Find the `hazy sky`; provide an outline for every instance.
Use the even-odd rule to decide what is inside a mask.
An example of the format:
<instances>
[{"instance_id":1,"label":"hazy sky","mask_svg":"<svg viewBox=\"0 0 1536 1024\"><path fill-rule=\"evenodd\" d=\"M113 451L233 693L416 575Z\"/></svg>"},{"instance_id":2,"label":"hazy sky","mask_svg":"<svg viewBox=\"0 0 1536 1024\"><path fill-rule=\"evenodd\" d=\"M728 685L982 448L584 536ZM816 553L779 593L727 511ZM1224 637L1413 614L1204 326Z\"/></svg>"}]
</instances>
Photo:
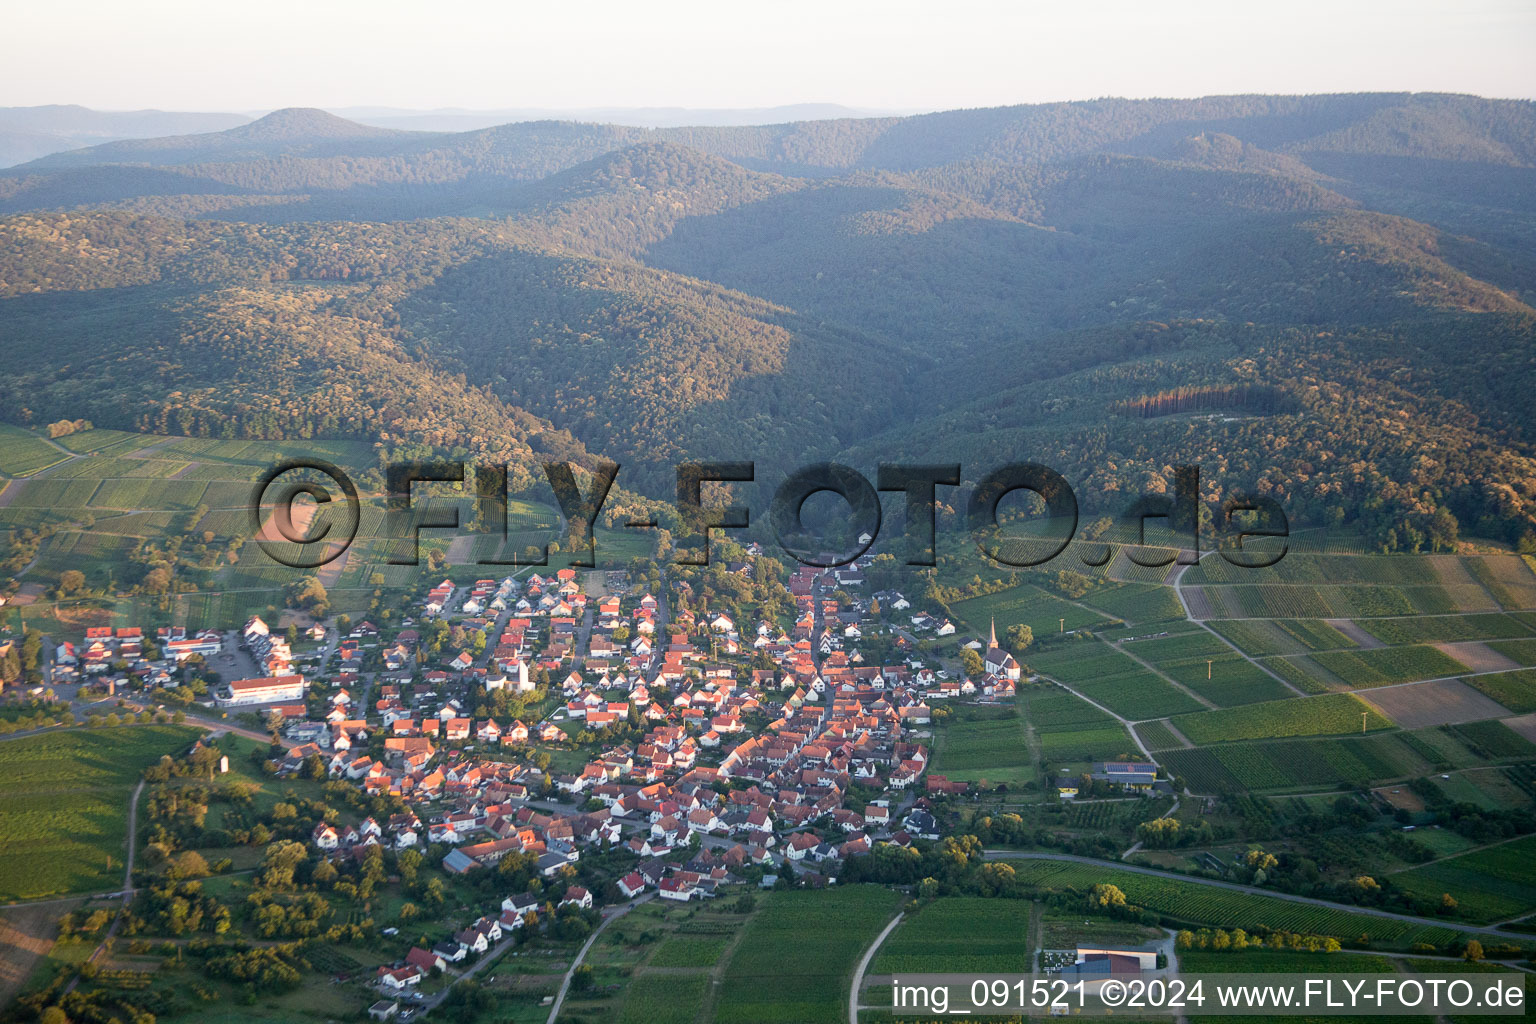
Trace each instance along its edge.
<instances>
[{"instance_id":1,"label":"hazy sky","mask_svg":"<svg viewBox=\"0 0 1536 1024\"><path fill-rule=\"evenodd\" d=\"M884 0L637 2L522 3L517 0L264 0L258 4L199 0L6 0L0 44L0 106L73 102L101 108L261 110L284 106L535 107L649 106L738 107L817 101L880 108L932 109L1109 96L1188 96L1234 92L1451 91L1526 98L1536 97L1536 0L1314 0L1189 2L1060 0L1054 3Z\"/></svg>"}]
</instances>

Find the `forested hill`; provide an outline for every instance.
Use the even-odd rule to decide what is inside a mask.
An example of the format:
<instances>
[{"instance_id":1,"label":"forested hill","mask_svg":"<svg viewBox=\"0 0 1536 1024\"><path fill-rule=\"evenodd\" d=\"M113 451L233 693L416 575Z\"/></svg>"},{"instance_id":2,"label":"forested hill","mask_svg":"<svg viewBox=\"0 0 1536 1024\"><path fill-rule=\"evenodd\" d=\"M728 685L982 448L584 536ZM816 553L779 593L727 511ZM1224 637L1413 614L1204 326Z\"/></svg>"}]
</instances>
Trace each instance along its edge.
<instances>
[{"instance_id":1,"label":"forested hill","mask_svg":"<svg viewBox=\"0 0 1536 1024\"><path fill-rule=\"evenodd\" d=\"M1303 523L1358 519L1383 544L1436 545L1461 528L1517 541L1536 526L1531 295L1536 295L1536 110L1531 103L1436 95L1377 94L1074 103L756 127L658 129L538 121L454 134L371 129L315 110L287 110L225 131L116 143L54 155L0 175L0 408L16 423L86 417L101 425L238 437L347 436L383 441L386 452L464 451L506 456L531 480L542 457L616 458L629 486L665 497L679 458L755 458L761 480L813 458L962 460L969 479L1010 452L1059 463L1090 510L1117 511L1126 495L1166 486L1173 463L1199 461L1212 490L1257 487L1280 495Z\"/></svg>"}]
</instances>

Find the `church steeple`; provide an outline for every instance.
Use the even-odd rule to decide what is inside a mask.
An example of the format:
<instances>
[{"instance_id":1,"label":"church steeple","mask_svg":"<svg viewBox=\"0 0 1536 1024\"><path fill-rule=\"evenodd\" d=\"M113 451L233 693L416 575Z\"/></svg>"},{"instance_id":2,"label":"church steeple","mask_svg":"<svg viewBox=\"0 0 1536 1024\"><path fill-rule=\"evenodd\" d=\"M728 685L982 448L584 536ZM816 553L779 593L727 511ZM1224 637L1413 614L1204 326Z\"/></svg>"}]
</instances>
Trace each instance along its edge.
<instances>
[{"instance_id":1,"label":"church steeple","mask_svg":"<svg viewBox=\"0 0 1536 1024\"><path fill-rule=\"evenodd\" d=\"M993 616L991 620L991 626L989 638L989 643L988 650L998 649L998 645L995 630L995 616Z\"/></svg>"}]
</instances>

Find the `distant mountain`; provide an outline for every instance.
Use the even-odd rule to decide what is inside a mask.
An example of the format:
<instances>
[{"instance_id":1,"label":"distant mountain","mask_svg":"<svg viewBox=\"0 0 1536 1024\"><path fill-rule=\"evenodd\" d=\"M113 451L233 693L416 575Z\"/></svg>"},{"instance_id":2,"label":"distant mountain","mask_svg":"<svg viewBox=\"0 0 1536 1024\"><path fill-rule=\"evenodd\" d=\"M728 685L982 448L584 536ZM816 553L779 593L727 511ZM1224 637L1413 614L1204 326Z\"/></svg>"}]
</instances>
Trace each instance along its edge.
<instances>
[{"instance_id":1,"label":"distant mountain","mask_svg":"<svg viewBox=\"0 0 1536 1024\"><path fill-rule=\"evenodd\" d=\"M0 168L30 161L49 154L115 140L220 131L246 123L250 118L240 114L167 112L155 110L125 111L99 111L76 105L47 105L30 107L0 107Z\"/></svg>"},{"instance_id":2,"label":"distant mountain","mask_svg":"<svg viewBox=\"0 0 1536 1024\"><path fill-rule=\"evenodd\" d=\"M806 103L760 108L609 107L593 108L511 108L492 110L447 109L424 111L395 108L361 107L335 109L333 113L360 123L390 128L444 132L463 132L515 122L552 120L598 123L647 128L698 126L768 125L800 121L888 116L897 112L860 109L833 104Z\"/></svg>"},{"instance_id":3,"label":"distant mountain","mask_svg":"<svg viewBox=\"0 0 1536 1024\"><path fill-rule=\"evenodd\" d=\"M28 168L64 168L116 163L174 165L208 161L248 160L285 156L331 156L376 152L408 142L412 133L358 124L314 108L287 108L223 131L126 140L48 156L29 164Z\"/></svg>"},{"instance_id":4,"label":"distant mountain","mask_svg":"<svg viewBox=\"0 0 1536 1024\"><path fill-rule=\"evenodd\" d=\"M1536 104L1442 95L1366 94L1092 102L754 125L662 127L533 120L460 132L398 131L297 108L218 132L110 143L0 172L0 406L21 423L85 416L100 425L235 437L342 436L378 440L384 452L466 451L507 457L526 483L547 456L623 461L628 487L667 497L678 458L752 458L765 496L788 469L812 460L961 459L968 474L1011 455L1040 459L1068 473L1088 514L1118 512L1127 497L1169 486L1170 465L1198 461L1212 493L1257 488L1281 496L1296 524L1352 522L1383 547L1441 544L1454 528L1536 545L1536 438L1528 413L1536 376Z\"/></svg>"}]
</instances>

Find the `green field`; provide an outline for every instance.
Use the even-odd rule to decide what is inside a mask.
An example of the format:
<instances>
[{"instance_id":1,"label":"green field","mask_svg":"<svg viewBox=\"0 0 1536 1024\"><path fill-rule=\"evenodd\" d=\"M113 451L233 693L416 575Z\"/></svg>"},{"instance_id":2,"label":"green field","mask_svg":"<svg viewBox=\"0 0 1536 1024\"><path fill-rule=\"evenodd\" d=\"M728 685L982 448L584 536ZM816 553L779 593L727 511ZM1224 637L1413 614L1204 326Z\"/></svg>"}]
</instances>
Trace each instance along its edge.
<instances>
[{"instance_id":1,"label":"green field","mask_svg":"<svg viewBox=\"0 0 1536 1024\"><path fill-rule=\"evenodd\" d=\"M1183 746L1170 730L1164 721L1149 721L1138 723L1135 727L1137 733L1148 748L1154 751L1173 748L1179 748Z\"/></svg>"},{"instance_id":2,"label":"green field","mask_svg":"<svg viewBox=\"0 0 1536 1024\"><path fill-rule=\"evenodd\" d=\"M1465 682L1514 712L1521 713L1536 711L1536 669L1523 669L1502 673L1468 677Z\"/></svg>"},{"instance_id":3,"label":"green field","mask_svg":"<svg viewBox=\"0 0 1536 1024\"><path fill-rule=\"evenodd\" d=\"M1289 973L1306 974L1329 973L1359 973L1390 974L1395 972L1394 961L1386 957L1341 953L1331 953L1248 948L1240 951L1214 951L1194 949L1179 951L1179 970L1194 973Z\"/></svg>"},{"instance_id":4,"label":"green field","mask_svg":"<svg viewBox=\"0 0 1536 1024\"><path fill-rule=\"evenodd\" d=\"M1198 710L1202 705L1188 695L1137 664L1134 660L1110 645L1094 640L1081 640L1052 646L1040 655L1028 658L1032 668L1067 684L1126 718L1134 721Z\"/></svg>"},{"instance_id":5,"label":"green field","mask_svg":"<svg viewBox=\"0 0 1536 1024\"><path fill-rule=\"evenodd\" d=\"M767 904L751 919L724 973L714 1018L722 1024L842 1024L847 1018L847 1000L853 972L865 949L896 912L900 894L876 886L849 886L820 891L797 891L769 894Z\"/></svg>"},{"instance_id":6,"label":"green field","mask_svg":"<svg viewBox=\"0 0 1536 1024\"><path fill-rule=\"evenodd\" d=\"M1329 692L1343 687L1344 683L1306 655L1264 658L1261 664L1303 692L1313 694Z\"/></svg>"},{"instance_id":7,"label":"green field","mask_svg":"<svg viewBox=\"0 0 1536 1024\"><path fill-rule=\"evenodd\" d=\"M1402 778L1432 770L1437 762L1406 733L1389 732L1370 735L1329 738L1235 742L1191 749L1173 749L1162 752L1158 757L1195 792L1224 793L1347 786L1356 787L1383 780Z\"/></svg>"},{"instance_id":8,"label":"green field","mask_svg":"<svg viewBox=\"0 0 1536 1024\"><path fill-rule=\"evenodd\" d=\"M619 1021L623 1024L691 1024L697 1016L699 1007L703 1004L709 979L706 973L676 975L643 975L634 979L629 983Z\"/></svg>"},{"instance_id":9,"label":"green field","mask_svg":"<svg viewBox=\"0 0 1536 1024\"><path fill-rule=\"evenodd\" d=\"M939 899L909 913L885 941L870 968L871 974L1026 972L1030 971L1029 924L1032 903L1024 900L956 897Z\"/></svg>"},{"instance_id":10,"label":"green field","mask_svg":"<svg viewBox=\"0 0 1536 1024\"><path fill-rule=\"evenodd\" d=\"M1446 727L1484 758L1497 761L1519 758L1536 757L1536 746L1498 720L1491 720Z\"/></svg>"},{"instance_id":11,"label":"green field","mask_svg":"<svg viewBox=\"0 0 1536 1024\"><path fill-rule=\"evenodd\" d=\"M1044 760L1058 764L1117 758L1134 754L1138 748L1122 726L1111 717L1064 690L1052 688L1025 692L1025 715L1039 735Z\"/></svg>"},{"instance_id":12,"label":"green field","mask_svg":"<svg viewBox=\"0 0 1536 1024\"><path fill-rule=\"evenodd\" d=\"M1017 712L1010 708L1004 711L992 712L961 711L953 715L936 730L932 771L955 780L974 781L985 779L991 784L1019 785L1034 778L1035 772L1025 739L1024 724Z\"/></svg>"},{"instance_id":13,"label":"green field","mask_svg":"<svg viewBox=\"0 0 1536 1024\"><path fill-rule=\"evenodd\" d=\"M729 941L729 935L679 935L675 934L658 947L647 962L649 966L662 967L710 967L717 963Z\"/></svg>"},{"instance_id":14,"label":"green field","mask_svg":"<svg viewBox=\"0 0 1536 1024\"><path fill-rule=\"evenodd\" d=\"M1029 625L1038 638L1058 634L1064 618L1066 631L1112 621L1115 617L1084 608L1052 595L1032 585L1022 584L999 592L956 602L952 606L953 613L964 621L973 633L985 638L994 618L999 636L1003 635L1008 627L1020 623Z\"/></svg>"},{"instance_id":15,"label":"green field","mask_svg":"<svg viewBox=\"0 0 1536 1024\"><path fill-rule=\"evenodd\" d=\"M1218 637L1203 631L1123 644L1122 649L1153 665L1160 671L1216 705L1227 706L1282 699L1293 694L1283 684L1247 660Z\"/></svg>"},{"instance_id":16,"label":"green field","mask_svg":"<svg viewBox=\"0 0 1536 1024\"><path fill-rule=\"evenodd\" d=\"M143 769L167 753L179 753L200 731L183 726L124 726L115 728L65 730L0 742L0 775L8 781L0 797L0 900L33 899L66 893L120 889L123 880L127 801Z\"/></svg>"},{"instance_id":17,"label":"green field","mask_svg":"<svg viewBox=\"0 0 1536 1024\"><path fill-rule=\"evenodd\" d=\"M1387 619L1362 619L1357 624L1387 644L1402 645L1530 637L1532 630L1522 622L1507 614L1488 613L1471 615L1448 615Z\"/></svg>"},{"instance_id":18,"label":"green field","mask_svg":"<svg viewBox=\"0 0 1536 1024\"><path fill-rule=\"evenodd\" d=\"M1108 615L1134 624L1184 619L1185 613L1172 587L1155 584L1127 582L1103 586L1090 591L1080 602L1102 610Z\"/></svg>"},{"instance_id":19,"label":"green field","mask_svg":"<svg viewBox=\"0 0 1536 1024\"><path fill-rule=\"evenodd\" d=\"M0 423L0 475L11 476L26 476L63 461L69 457L67 453L60 451L35 434L20 427Z\"/></svg>"},{"instance_id":20,"label":"green field","mask_svg":"<svg viewBox=\"0 0 1536 1024\"><path fill-rule=\"evenodd\" d=\"M1198 745L1239 740L1321 735L1354 734L1362 732L1362 714L1366 715L1366 729L1387 729L1393 724L1351 694L1330 694L1321 696L1293 699L1179 716L1173 720L1173 726Z\"/></svg>"},{"instance_id":21,"label":"green field","mask_svg":"<svg viewBox=\"0 0 1536 1024\"><path fill-rule=\"evenodd\" d=\"M1100 882L1117 885L1132 903L1190 925L1278 929L1354 940L1365 934L1374 943L1404 947L1417 942L1444 944L1456 938L1454 929L1419 924L1214 887L1179 879L1145 875L1102 866L1048 861L1014 861L1019 880L1041 891L1084 893Z\"/></svg>"},{"instance_id":22,"label":"green field","mask_svg":"<svg viewBox=\"0 0 1536 1024\"><path fill-rule=\"evenodd\" d=\"M1527 638L1514 640L1488 642L1487 646L1522 665L1531 666L1536 666L1536 638Z\"/></svg>"},{"instance_id":23,"label":"green field","mask_svg":"<svg viewBox=\"0 0 1536 1024\"><path fill-rule=\"evenodd\" d=\"M1344 649L1356 646L1347 636L1321 620L1305 619L1284 619L1268 620L1260 619L1226 620L1217 619L1206 623L1245 653L1256 657L1274 655L1296 655L1319 650Z\"/></svg>"},{"instance_id":24,"label":"green field","mask_svg":"<svg viewBox=\"0 0 1536 1024\"><path fill-rule=\"evenodd\" d=\"M1392 881L1406 891L1438 901L1442 893L1449 893L1458 901L1458 916L1481 924L1523 915L1536 908L1536 881L1531 870L1531 862L1536 853L1536 835L1527 837L1467 853L1391 875Z\"/></svg>"},{"instance_id":25,"label":"green field","mask_svg":"<svg viewBox=\"0 0 1536 1024\"><path fill-rule=\"evenodd\" d=\"M1320 652L1311 656L1317 663L1353 687L1373 687L1420 680L1456 676L1468 671L1466 666L1430 646L1399 646L1357 651Z\"/></svg>"}]
</instances>

